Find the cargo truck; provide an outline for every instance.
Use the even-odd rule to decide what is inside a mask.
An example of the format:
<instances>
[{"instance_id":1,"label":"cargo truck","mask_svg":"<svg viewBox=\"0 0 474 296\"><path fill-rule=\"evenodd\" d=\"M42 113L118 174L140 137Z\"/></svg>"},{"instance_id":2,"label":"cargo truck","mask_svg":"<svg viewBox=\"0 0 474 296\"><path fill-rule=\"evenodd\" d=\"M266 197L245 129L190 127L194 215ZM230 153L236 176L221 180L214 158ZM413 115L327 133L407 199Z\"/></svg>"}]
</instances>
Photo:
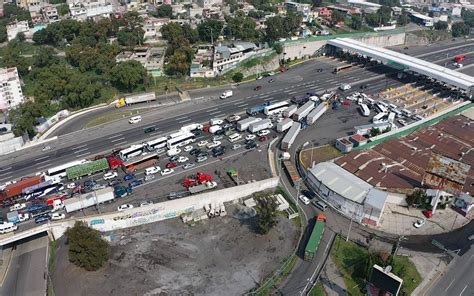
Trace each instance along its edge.
<instances>
[{"instance_id":1,"label":"cargo truck","mask_svg":"<svg viewBox=\"0 0 474 296\"><path fill-rule=\"evenodd\" d=\"M145 93L133 95L131 95L124 97L120 98L116 104L116 108L120 108L129 105L139 103L148 102L156 100L156 94L153 92L148 92L150 93Z\"/></svg>"},{"instance_id":2,"label":"cargo truck","mask_svg":"<svg viewBox=\"0 0 474 296\"><path fill-rule=\"evenodd\" d=\"M15 211L7 213L7 221L16 224L27 220L31 217L30 216L28 213L19 213L18 211Z\"/></svg>"},{"instance_id":3,"label":"cargo truck","mask_svg":"<svg viewBox=\"0 0 474 296\"><path fill-rule=\"evenodd\" d=\"M309 113L306 119L306 123L309 125L314 124L315 121L327 111L327 107L326 103L321 103L314 109Z\"/></svg>"},{"instance_id":4,"label":"cargo truck","mask_svg":"<svg viewBox=\"0 0 474 296\"><path fill-rule=\"evenodd\" d=\"M110 187L106 187L106 188L84 194L83 194L78 198L71 198L64 201L65 208L67 213L69 213L86 208L99 204L106 202L110 202L110 201L114 200L114 190Z\"/></svg>"},{"instance_id":5,"label":"cargo truck","mask_svg":"<svg viewBox=\"0 0 474 296\"><path fill-rule=\"evenodd\" d=\"M225 99L231 97L233 95L233 91L231 90L227 90L223 92L220 97L221 99Z\"/></svg>"},{"instance_id":6,"label":"cargo truck","mask_svg":"<svg viewBox=\"0 0 474 296\"><path fill-rule=\"evenodd\" d=\"M268 129L273 127L273 125L270 119L264 119L250 124L248 130L249 128L249 132L254 133L255 133L261 130Z\"/></svg>"},{"instance_id":7,"label":"cargo truck","mask_svg":"<svg viewBox=\"0 0 474 296\"><path fill-rule=\"evenodd\" d=\"M186 132L190 132L194 130L202 130L204 125L196 123L191 123L193 124L188 124L180 128L182 129L179 130Z\"/></svg>"},{"instance_id":8,"label":"cargo truck","mask_svg":"<svg viewBox=\"0 0 474 296\"><path fill-rule=\"evenodd\" d=\"M285 119L278 123L276 128L277 130L277 132L283 132L289 129L292 125L294 121L293 120L289 118L285 118Z\"/></svg>"},{"instance_id":9,"label":"cargo truck","mask_svg":"<svg viewBox=\"0 0 474 296\"><path fill-rule=\"evenodd\" d=\"M283 117L287 118L292 116L297 110L298 109L297 105L292 105L290 106L286 109L283 111Z\"/></svg>"},{"instance_id":10,"label":"cargo truck","mask_svg":"<svg viewBox=\"0 0 474 296\"><path fill-rule=\"evenodd\" d=\"M264 112L262 111L266 108L265 107L272 105L272 102L267 102L262 105L257 106L250 108L247 109L247 114L254 116L258 114L259 113Z\"/></svg>"},{"instance_id":11,"label":"cargo truck","mask_svg":"<svg viewBox=\"0 0 474 296\"><path fill-rule=\"evenodd\" d=\"M239 131L243 131L247 130L250 125L251 124L263 120L260 118L250 117L245 119L244 119L237 122L237 128Z\"/></svg>"},{"instance_id":12,"label":"cargo truck","mask_svg":"<svg viewBox=\"0 0 474 296\"><path fill-rule=\"evenodd\" d=\"M20 180L13 184L7 185L0 195L0 199L4 199L14 197L22 194L22 191L27 188L42 183L43 180L41 176L35 176L33 177L26 177Z\"/></svg>"},{"instance_id":13,"label":"cargo truck","mask_svg":"<svg viewBox=\"0 0 474 296\"><path fill-rule=\"evenodd\" d=\"M315 103L313 101L309 101L304 104L304 105L297 109L298 110L294 113L293 118L296 121L300 121L306 117L314 108Z\"/></svg>"},{"instance_id":14,"label":"cargo truck","mask_svg":"<svg viewBox=\"0 0 474 296\"><path fill-rule=\"evenodd\" d=\"M326 221L326 217L324 214L320 214L315 217L316 221L310 237L307 244L305 248L304 256L304 260L308 261L312 261L318 249L318 247L322 239L324 233Z\"/></svg>"},{"instance_id":15,"label":"cargo truck","mask_svg":"<svg viewBox=\"0 0 474 296\"><path fill-rule=\"evenodd\" d=\"M215 181L211 181L209 182L204 182L198 185L192 186L188 188L189 192L192 194L200 193L201 192L212 189L217 187L217 183Z\"/></svg>"},{"instance_id":16,"label":"cargo truck","mask_svg":"<svg viewBox=\"0 0 474 296\"><path fill-rule=\"evenodd\" d=\"M281 145L282 150L288 150L294 142L301 129L301 124L297 122L294 122L291 127L282 140Z\"/></svg>"},{"instance_id":17,"label":"cargo truck","mask_svg":"<svg viewBox=\"0 0 474 296\"><path fill-rule=\"evenodd\" d=\"M309 96L307 95L296 95L298 96L294 96L291 100L292 103L300 106L305 104L309 100Z\"/></svg>"}]
</instances>

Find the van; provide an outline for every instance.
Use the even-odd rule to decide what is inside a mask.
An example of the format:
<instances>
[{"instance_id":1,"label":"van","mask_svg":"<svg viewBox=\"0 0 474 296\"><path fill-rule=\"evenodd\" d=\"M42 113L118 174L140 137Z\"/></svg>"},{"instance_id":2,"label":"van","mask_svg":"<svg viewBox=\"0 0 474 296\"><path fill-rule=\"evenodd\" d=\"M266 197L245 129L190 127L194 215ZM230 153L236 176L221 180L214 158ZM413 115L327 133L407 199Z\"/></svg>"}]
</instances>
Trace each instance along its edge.
<instances>
[{"instance_id":1,"label":"van","mask_svg":"<svg viewBox=\"0 0 474 296\"><path fill-rule=\"evenodd\" d=\"M302 202L306 205L310 204L310 200L304 195L300 195L299 198Z\"/></svg>"},{"instance_id":2,"label":"van","mask_svg":"<svg viewBox=\"0 0 474 296\"><path fill-rule=\"evenodd\" d=\"M325 211L327 208L327 204L323 203L325 202L319 201L313 201L312 204L316 207L322 211Z\"/></svg>"},{"instance_id":3,"label":"van","mask_svg":"<svg viewBox=\"0 0 474 296\"><path fill-rule=\"evenodd\" d=\"M242 138L241 134L237 133L234 133L228 136L229 142L233 143L241 139L242 139Z\"/></svg>"},{"instance_id":4,"label":"van","mask_svg":"<svg viewBox=\"0 0 474 296\"><path fill-rule=\"evenodd\" d=\"M349 90L351 89L351 85L347 84L344 84L340 85L339 89L343 91Z\"/></svg>"},{"instance_id":5,"label":"van","mask_svg":"<svg viewBox=\"0 0 474 296\"><path fill-rule=\"evenodd\" d=\"M382 101L379 101L378 103L386 108L388 108L389 105L386 103Z\"/></svg>"},{"instance_id":6,"label":"van","mask_svg":"<svg viewBox=\"0 0 474 296\"><path fill-rule=\"evenodd\" d=\"M389 104L388 107L389 105L389 109L393 110L397 109L397 106L393 104Z\"/></svg>"},{"instance_id":7,"label":"van","mask_svg":"<svg viewBox=\"0 0 474 296\"><path fill-rule=\"evenodd\" d=\"M135 117L131 117L129 120L129 123L132 124L134 124L139 122L143 119L142 118L141 116L133 116Z\"/></svg>"},{"instance_id":8,"label":"van","mask_svg":"<svg viewBox=\"0 0 474 296\"><path fill-rule=\"evenodd\" d=\"M371 104L369 105L373 105L375 102L373 99L369 98L365 98L366 103Z\"/></svg>"},{"instance_id":9,"label":"van","mask_svg":"<svg viewBox=\"0 0 474 296\"><path fill-rule=\"evenodd\" d=\"M181 153L181 149L177 148L173 148L175 149L171 149L167 151L167 156L171 157L177 155Z\"/></svg>"},{"instance_id":10,"label":"van","mask_svg":"<svg viewBox=\"0 0 474 296\"><path fill-rule=\"evenodd\" d=\"M231 90L227 90L225 91L224 91L220 97L221 99L225 99L231 97L233 95L233 91Z\"/></svg>"},{"instance_id":11,"label":"van","mask_svg":"<svg viewBox=\"0 0 474 296\"><path fill-rule=\"evenodd\" d=\"M402 109L401 111L404 116L409 117L412 115L412 112L406 109Z\"/></svg>"},{"instance_id":12,"label":"van","mask_svg":"<svg viewBox=\"0 0 474 296\"><path fill-rule=\"evenodd\" d=\"M9 233L7 232L12 232L18 229L18 225L17 227L14 223L8 222L0 222L0 234Z\"/></svg>"}]
</instances>

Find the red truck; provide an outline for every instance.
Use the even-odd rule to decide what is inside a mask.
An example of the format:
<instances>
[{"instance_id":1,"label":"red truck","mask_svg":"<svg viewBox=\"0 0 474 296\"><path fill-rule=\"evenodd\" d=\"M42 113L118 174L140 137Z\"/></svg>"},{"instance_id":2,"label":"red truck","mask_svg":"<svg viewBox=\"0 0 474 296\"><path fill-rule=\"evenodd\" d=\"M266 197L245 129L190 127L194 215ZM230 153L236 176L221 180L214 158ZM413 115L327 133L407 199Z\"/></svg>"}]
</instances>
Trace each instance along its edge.
<instances>
[{"instance_id":1,"label":"red truck","mask_svg":"<svg viewBox=\"0 0 474 296\"><path fill-rule=\"evenodd\" d=\"M465 59L465 55L463 54L461 54L454 57L454 62L458 63L458 64L464 61Z\"/></svg>"},{"instance_id":2,"label":"red truck","mask_svg":"<svg viewBox=\"0 0 474 296\"><path fill-rule=\"evenodd\" d=\"M4 190L0 193L0 199L5 199L17 196L21 194L23 189L39 184L43 181L41 176L35 176L33 177L26 177L20 180L13 184L6 186Z\"/></svg>"}]
</instances>

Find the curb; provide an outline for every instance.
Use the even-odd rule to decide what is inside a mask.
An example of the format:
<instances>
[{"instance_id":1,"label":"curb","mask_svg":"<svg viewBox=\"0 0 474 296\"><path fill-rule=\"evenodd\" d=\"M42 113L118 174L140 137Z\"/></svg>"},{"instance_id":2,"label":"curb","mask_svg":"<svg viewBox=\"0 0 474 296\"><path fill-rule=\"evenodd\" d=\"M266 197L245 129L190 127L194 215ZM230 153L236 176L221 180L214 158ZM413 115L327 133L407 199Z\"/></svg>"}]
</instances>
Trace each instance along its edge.
<instances>
[{"instance_id":1,"label":"curb","mask_svg":"<svg viewBox=\"0 0 474 296\"><path fill-rule=\"evenodd\" d=\"M10 267L14 252L13 246L10 251L10 255L9 256L7 265L5 269L1 278L0 285L2 287L5 280L7 274ZM3 265L2 266L3 268Z\"/></svg>"}]
</instances>

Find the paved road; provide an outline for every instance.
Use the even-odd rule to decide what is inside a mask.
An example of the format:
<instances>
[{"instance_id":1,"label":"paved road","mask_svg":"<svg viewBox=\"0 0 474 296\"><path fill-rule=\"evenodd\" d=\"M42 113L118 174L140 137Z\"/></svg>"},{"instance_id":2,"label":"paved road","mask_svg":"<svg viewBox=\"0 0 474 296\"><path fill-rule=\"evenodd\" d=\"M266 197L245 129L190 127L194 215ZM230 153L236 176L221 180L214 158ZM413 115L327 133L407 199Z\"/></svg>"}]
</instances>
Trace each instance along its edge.
<instances>
[{"instance_id":1,"label":"paved road","mask_svg":"<svg viewBox=\"0 0 474 296\"><path fill-rule=\"evenodd\" d=\"M46 291L46 283L45 276L46 266L48 237L44 235L33 237L18 244L13 254L12 260L3 285L0 289L2 295L17 296L36 296L45 295Z\"/></svg>"},{"instance_id":2,"label":"paved road","mask_svg":"<svg viewBox=\"0 0 474 296\"><path fill-rule=\"evenodd\" d=\"M450 295L453 296L469 296L474 295L474 275L473 271L474 261L474 247L471 246L470 250L462 256L453 260L442 278L431 290L427 295L438 296Z\"/></svg>"}]
</instances>

